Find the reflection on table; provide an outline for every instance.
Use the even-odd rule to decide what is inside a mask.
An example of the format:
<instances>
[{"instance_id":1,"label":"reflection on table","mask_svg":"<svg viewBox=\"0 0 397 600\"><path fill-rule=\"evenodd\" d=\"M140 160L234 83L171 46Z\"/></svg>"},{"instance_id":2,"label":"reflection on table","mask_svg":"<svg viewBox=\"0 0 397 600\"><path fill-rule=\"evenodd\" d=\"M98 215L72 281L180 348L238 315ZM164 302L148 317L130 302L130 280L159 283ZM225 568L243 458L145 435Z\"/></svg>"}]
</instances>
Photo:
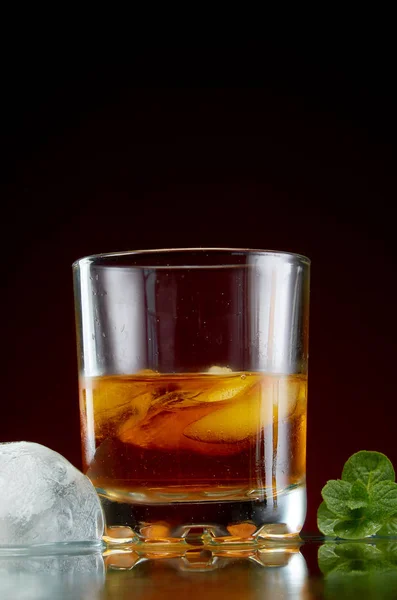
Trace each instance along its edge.
<instances>
[{"instance_id":1,"label":"reflection on table","mask_svg":"<svg viewBox=\"0 0 397 600\"><path fill-rule=\"evenodd\" d=\"M270 598L306 598L307 569L305 560L299 550L299 544L288 547L275 545L259 550L213 551L199 549L192 549L182 554L169 552L168 556L152 552L142 557L135 553L111 552L104 557L107 570L106 587L106 598L133 598L137 600L157 598L182 598L211 600L225 597L230 600L243 598L263 600L265 594ZM130 596L128 590L134 590Z\"/></svg>"},{"instance_id":2,"label":"reflection on table","mask_svg":"<svg viewBox=\"0 0 397 600\"><path fill-rule=\"evenodd\" d=\"M205 596L206 600L226 597L231 600L239 598L258 599L268 595L272 598L306 598L307 576L306 562L300 551L300 544L293 543L286 547L276 544L261 549L219 550L207 550L202 548L183 550L169 550L154 548L150 551L138 552L127 549L107 550L102 554L97 552L84 554L48 556L42 555L8 556L0 555L0 598L6 600L70 600L141 599L170 598L175 599L187 597L191 600Z\"/></svg>"},{"instance_id":3,"label":"reflection on table","mask_svg":"<svg viewBox=\"0 0 397 600\"><path fill-rule=\"evenodd\" d=\"M102 598L101 593L105 580L104 562L101 552L91 552L86 553L56 554L49 557L43 553L32 555L22 555L6 556L0 553L0 596L1 600L87 600L95 600Z\"/></svg>"},{"instance_id":4,"label":"reflection on table","mask_svg":"<svg viewBox=\"0 0 397 600\"><path fill-rule=\"evenodd\" d=\"M390 538L370 539L361 542L343 541L328 541L320 546L318 552L318 564L325 578L325 597L343 599L356 597L361 599L388 600L395 600L397 596L397 538Z\"/></svg>"},{"instance_id":5,"label":"reflection on table","mask_svg":"<svg viewBox=\"0 0 397 600\"><path fill-rule=\"evenodd\" d=\"M141 550L123 547L101 551L72 551L64 546L50 556L44 547L40 553L13 554L0 550L0 600L7 600L165 600L169 599L208 600L224 598L228 600L291 599L302 600L327 598L328 600L350 598L389 600L397 598L397 539L373 539L357 542L331 541L309 538L302 542L281 543L271 542L260 548L212 549L191 546L186 549L155 546Z\"/></svg>"}]
</instances>

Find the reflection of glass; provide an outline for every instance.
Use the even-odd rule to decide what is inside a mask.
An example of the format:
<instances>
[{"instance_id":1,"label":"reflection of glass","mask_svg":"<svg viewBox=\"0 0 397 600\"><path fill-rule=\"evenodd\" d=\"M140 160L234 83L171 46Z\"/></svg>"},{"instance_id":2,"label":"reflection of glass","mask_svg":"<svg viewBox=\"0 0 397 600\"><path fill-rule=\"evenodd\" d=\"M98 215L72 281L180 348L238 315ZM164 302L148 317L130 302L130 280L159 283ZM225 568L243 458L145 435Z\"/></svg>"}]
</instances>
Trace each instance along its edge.
<instances>
[{"instance_id":1,"label":"reflection of glass","mask_svg":"<svg viewBox=\"0 0 397 600\"><path fill-rule=\"evenodd\" d=\"M6 600L59 600L68 599L78 600L99 599L105 578L104 565L101 553L96 552L87 554L59 554L51 556L37 554L35 555L27 554L23 556L7 556L0 554L0 598Z\"/></svg>"},{"instance_id":2,"label":"reflection of glass","mask_svg":"<svg viewBox=\"0 0 397 600\"><path fill-rule=\"evenodd\" d=\"M318 557L319 567L325 576L326 586L326 593L335 598L367 598L379 600L394 600L397 596L397 539L376 539L365 542L326 542L319 548Z\"/></svg>"},{"instance_id":3,"label":"reflection of glass","mask_svg":"<svg viewBox=\"0 0 397 600\"><path fill-rule=\"evenodd\" d=\"M281 545L260 550L220 551L211 551L198 548L187 552L149 553L143 555L115 550L105 553L105 564L107 569L106 588L109 600L118 598L121 591L127 589L134 590L133 599L138 600L152 598L188 598L192 600L205 598L257 600L265 598L301 599L310 597L307 592L307 567L298 545L287 547Z\"/></svg>"},{"instance_id":4,"label":"reflection of glass","mask_svg":"<svg viewBox=\"0 0 397 600\"><path fill-rule=\"evenodd\" d=\"M203 540L209 543L252 541L258 538L297 536L303 525L306 509L305 481L309 260L295 254L258 251L201 249L100 255L80 260L74 265L80 382L80 398L84 468L102 498L107 523L106 540L114 542Z\"/></svg>"}]
</instances>

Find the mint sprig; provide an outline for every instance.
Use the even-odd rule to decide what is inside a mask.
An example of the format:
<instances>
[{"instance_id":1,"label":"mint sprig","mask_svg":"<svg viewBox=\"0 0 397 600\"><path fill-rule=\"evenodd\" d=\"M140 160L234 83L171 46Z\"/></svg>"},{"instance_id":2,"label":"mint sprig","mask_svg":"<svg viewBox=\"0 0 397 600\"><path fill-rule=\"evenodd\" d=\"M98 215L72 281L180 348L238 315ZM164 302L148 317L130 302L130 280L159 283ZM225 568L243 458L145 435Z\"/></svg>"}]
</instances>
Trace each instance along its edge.
<instances>
[{"instance_id":1,"label":"mint sprig","mask_svg":"<svg viewBox=\"0 0 397 600\"><path fill-rule=\"evenodd\" d=\"M318 509L317 518L317 524L320 531L327 536L348 539L359 539L377 534L382 535L397 535L397 485L393 465L386 456L378 452L361 451L350 457L344 466L341 480L329 480L322 490L323 501Z\"/></svg>"}]
</instances>

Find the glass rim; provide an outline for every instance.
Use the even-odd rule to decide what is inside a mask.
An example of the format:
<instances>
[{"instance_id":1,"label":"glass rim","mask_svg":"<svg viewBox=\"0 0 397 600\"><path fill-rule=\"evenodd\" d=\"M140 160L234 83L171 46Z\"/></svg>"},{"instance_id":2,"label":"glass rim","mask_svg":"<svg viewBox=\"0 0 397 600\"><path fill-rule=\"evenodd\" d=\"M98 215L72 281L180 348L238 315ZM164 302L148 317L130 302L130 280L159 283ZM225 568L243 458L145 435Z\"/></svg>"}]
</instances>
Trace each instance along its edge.
<instances>
[{"instance_id":1,"label":"glass rim","mask_svg":"<svg viewBox=\"0 0 397 600\"><path fill-rule=\"evenodd\" d=\"M310 267L311 261L307 256L294 252L278 250L225 247L174 247L172 248L146 249L109 252L105 253L99 253L85 256L76 260L72 264L72 269L81 268L79 267L104 263L100 266L118 266L115 262L116 258L124 259L130 257L138 257L150 256L162 258L178 253L186 254L186 256L197 254L206 254L219 253L229 256L272 256L276 258L284 259L294 263L300 263ZM183 269L200 268L205 269L211 267L222 267L229 268L250 266L242 264L225 264L218 262L211 265L205 264L200 264L197 260L185 265L161 264L141 264L128 265L133 268L156 269L169 269L176 268ZM128 266L120 264L119 267Z\"/></svg>"}]
</instances>

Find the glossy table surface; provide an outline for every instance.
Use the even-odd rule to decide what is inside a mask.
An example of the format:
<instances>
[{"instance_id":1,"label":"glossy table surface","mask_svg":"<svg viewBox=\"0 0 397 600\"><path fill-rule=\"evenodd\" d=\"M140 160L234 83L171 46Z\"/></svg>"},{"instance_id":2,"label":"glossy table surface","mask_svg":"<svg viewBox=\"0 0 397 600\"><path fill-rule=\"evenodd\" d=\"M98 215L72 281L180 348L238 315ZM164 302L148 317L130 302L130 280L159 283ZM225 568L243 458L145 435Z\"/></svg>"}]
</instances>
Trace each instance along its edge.
<instances>
[{"instance_id":1,"label":"glossy table surface","mask_svg":"<svg viewBox=\"0 0 397 600\"><path fill-rule=\"evenodd\" d=\"M357 542L343 542L325 541L319 536L303 536L302 542L278 543L266 543L260 549L238 548L231 550L192 548L182 550L153 547L150 551L138 552L125 548L116 550L84 551L65 548L51 554L44 549L23 555L0 550L0 600L67 600L108 600L203 599L289 599L354 598L397 599L397 538L381 539Z\"/></svg>"}]
</instances>

